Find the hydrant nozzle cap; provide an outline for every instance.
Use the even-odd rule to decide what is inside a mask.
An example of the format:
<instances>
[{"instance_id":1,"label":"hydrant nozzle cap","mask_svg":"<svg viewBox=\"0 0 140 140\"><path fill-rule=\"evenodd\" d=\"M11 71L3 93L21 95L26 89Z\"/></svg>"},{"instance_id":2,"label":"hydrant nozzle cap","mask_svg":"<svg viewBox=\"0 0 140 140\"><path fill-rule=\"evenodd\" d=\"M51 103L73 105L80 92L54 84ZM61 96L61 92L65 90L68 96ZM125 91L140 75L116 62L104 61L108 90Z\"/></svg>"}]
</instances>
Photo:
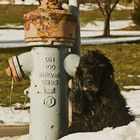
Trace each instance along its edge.
<instances>
[{"instance_id":1,"label":"hydrant nozzle cap","mask_svg":"<svg viewBox=\"0 0 140 140\"><path fill-rule=\"evenodd\" d=\"M14 77L12 78L16 81L21 81L20 77L18 75L15 65L13 61L13 58L9 58L8 63L9 61L9 67L8 67L5 69L7 76L12 77Z\"/></svg>"},{"instance_id":2,"label":"hydrant nozzle cap","mask_svg":"<svg viewBox=\"0 0 140 140\"><path fill-rule=\"evenodd\" d=\"M64 60L64 67L66 71L70 76L74 77L78 66L79 66L80 58L80 56L75 54L69 54Z\"/></svg>"},{"instance_id":3,"label":"hydrant nozzle cap","mask_svg":"<svg viewBox=\"0 0 140 140\"><path fill-rule=\"evenodd\" d=\"M9 67L5 69L5 71L7 75L7 76L12 77L12 72L10 68L11 67Z\"/></svg>"}]
</instances>

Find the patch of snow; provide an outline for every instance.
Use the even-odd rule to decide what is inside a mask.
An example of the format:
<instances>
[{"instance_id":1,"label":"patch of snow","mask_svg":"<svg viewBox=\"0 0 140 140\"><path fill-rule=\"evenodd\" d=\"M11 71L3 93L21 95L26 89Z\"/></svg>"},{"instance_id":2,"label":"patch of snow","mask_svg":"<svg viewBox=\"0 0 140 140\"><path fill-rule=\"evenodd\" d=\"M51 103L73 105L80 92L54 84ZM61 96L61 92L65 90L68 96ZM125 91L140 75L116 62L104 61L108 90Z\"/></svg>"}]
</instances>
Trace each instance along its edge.
<instances>
[{"instance_id":1,"label":"patch of snow","mask_svg":"<svg viewBox=\"0 0 140 140\"><path fill-rule=\"evenodd\" d=\"M23 111L18 110L14 110L14 114L11 110L11 108L7 107L1 107L0 105L0 120L4 122L4 123L13 124L21 122L29 122L29 114L28 110L21 110Z\"/></svg>"},{"instance_id":2,"label":"patch of snow","mask_svg":"<svg viewBox=\"0 0 140 140\"><path fill-rule=\"evenodd\" d=\"M24 1L22 0L15 0L15 3L13 4L22 5L24 4Z\"/></svg>"},{"instance_id":3,"label":"patch of snow","mask_svg":"<svg viewBox=\"0 0 140 140\"><path fill-rule=\"evenodd\" d=\"M132 85L134 86L123 86L123 88L128 89L136 89L136 90L140 89L140 86Z\"/></svg>"},{"instance_id":4,"label":"patch of snow","mask_svg":"<svg viewBox=\"0 0 140 140\"><path fill-rule=\"evenodd\" d=\"M135 76L130 74L127 76L131 78Z\"/></svg>"},{"instance_id":5,"label":"patch of snow","mask_svg":"<svg viewBox=\"0 0 140 140\"><path fill-rule=\"evenodd\" d=\"M95 10L99 9L99 6L97 4L93 3L85 3L84 5L82 2L79 6L79 9L82 11L88 11ZM117 4L115 8L115 9L119 11L124 10L133 10L133 5L128 6L119 4Z\"/></svg>"},{"instance_id":6,"label":"patch of snow","mask_svg":"<svg viewBox=\"0 0 140 140\"><path fill-rule=\"evenodd\" d=\"M88 140L139 140L140 136L140 132L138 130L140 126L140 122L133 122L129 124L130 125L119 127L114 129L110 128L106 128L101 131L97 132L80 133L73 134L66 136L60 139L63 140L87 140L88 137Z\"/></svg>"},{"instance_id":7,"label":"patch of snow","mask_svg":"<svg viewBox=\"0 0 140 140\"><path fill-rule=\"evenodd\" d=\"M79 9L82 11L89 11L98 9L98 5L96 4L88 3L84 3L86 4L81 4L79 5Z\"/></svg>"},{"instance_id":8,"label":"patch of snow","mask_svg":"<svg viewBox=\"0 0 140 140\"><path fill-rule=\"evenodd\" d=\"M126 99L127 103L127 104L135 115L140 115L140 90L132 90L128 92L124 91L121 92ZM137 87L140 87L140 86L131 86L136 88L135 89L137 88L135 87L139 88ZM140 122L140 118L139 116L139 120Z\"/></svg>"},{"instance_id":9,"label":"patch of snow","mask_svg":"<svg viewBox=\"0 0 140 140\"><path fill-rule=\"evenodd\" d=\"M0 42L5 41L11 41L24 40L24 30L19 30L11 29L7 30L3 29L5 30L0 30Z\"/></svg>"},{"instance_id":10,"label":"patch of snow","mask_svg":"<svg viewBox=\"0 0 140 140\"><path fill-rule=\"evenodd\" d=\"M36 0L15 0L13 4L18 5L39 5L39 2ZM1 4L10 4L10 1L8 0L1 0L0 3Z\"/></svg>"},{"instance_id":11,"label":"patch of snow","mask_svg":"<svg viewBox=\"0 0 140 140\"><path fill-rule=\"evenodd\" d=\"M115 8L115 9L120 11L123 10L133 10L134 9L133 5L129 6L118 4L117 4Z\"/></svg>"},{"instance_id":12,"label":"patch of snow","mask_svg":"<svg viewBox=\"0 0 140 140\"><path fill-rule=\"evenodd\" d=\"M29 140L29 136L27 135L22 135L24 136L20 136L10 137L6 137L0 138L0 140Z\"/></svg>"},{"instance_id":13,"label":"patch of snow","mask_svg":"<svg viewBox=\"0 0 140 140\"><path fill-rule=\"evenodd\" d=\"M131 20L119 20L115 21L111 21L110 24L110 29L112 30L116 30L125 28L132 24L134 22ZM86 30L90 31L93 30L98 31L103 30L104 26L104 21L96 21L95 19L94 23L89 23L82 27L81 26L81 30Z\"/></svg>"},{"instance_id":14,"label":"patch of snow","mask_svg":"<svg viewBox=\"0 0 140 140\"><path fill-rule=\"evenodd\" d=\"M23 25L19 25L11 24L8 23L4 25L0 25L0 29L24 29L24 26Z\"/></svg>"},{"instance_id":15,"label":"patch of snow","mask_svg":"<svg viewBox=\"0 0 140 140\"><path fill-rule=\"evenodd\" d=\"M39 5L39 2L36 0L25 0L24 4L27 5Z\"/></svg>"},{"instance_id":16,"label":"patch of snow","mask_svg":"<svg viewBox=\"0 0 140 140\"><path fill-rule=\"evenodd\" d=\"M104 38L100 37L96 38L91 38L94 37L93 34L89 34L92 35L86 38L82 38L81 43L83 45L92 45L90 44L95 45L93 44L97 45L102 44L108 44L119 43L123 43L134 42L132 41L136 42L134 41L140 41L140 36L138 37L124 37L110 38ZM102 35L100 32L100 34L95 32L96 36L101 36ZM116 35L115 33L114 35ZM113 36L113 33L112 34Z\"/></svg>"},{"instance_id":17,"label":"patch of snow","mask_svg":"<svg viewBox=\"0 0 140 140\"><path fill-rule=\"evenodd\" d=\"M4 1L0 1L0 4L9 4L11 3L7 0L2 0Z\"/></svg>"}]
</instances>

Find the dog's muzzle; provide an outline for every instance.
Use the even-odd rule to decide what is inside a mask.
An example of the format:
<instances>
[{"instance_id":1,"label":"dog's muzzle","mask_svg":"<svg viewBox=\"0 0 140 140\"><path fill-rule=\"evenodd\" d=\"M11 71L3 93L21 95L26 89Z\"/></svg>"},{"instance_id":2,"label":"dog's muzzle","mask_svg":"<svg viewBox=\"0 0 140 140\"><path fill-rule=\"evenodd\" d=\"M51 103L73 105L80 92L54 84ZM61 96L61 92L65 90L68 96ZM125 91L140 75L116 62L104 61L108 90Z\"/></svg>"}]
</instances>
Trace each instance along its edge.
<instances>
[{"instance_id":1,"label":"dog's muzzle","mask_svg":"<svg viewBox=\"0 0 140 140\"><path fill-rule=\"evenodd\" d=\"M91 76L90 78L89 76L83 79L85 79L83 82L83 90L86 92L97 92L98 90L97 86L95 85L93 80Z\"/></svg>"},{"instance_id":2,"label":"dog's muzzle","mask_svg":"<svg viewBox=\"0 0 140 140\"><path fill-rule=\"evenodd\" d=\"M87 87L84 86L83 89L84 93L90 102L91 101L93 100L93 96L95 96L98 90L98 88L92 85L91 87L91 85Z\"/></svg>"},{"instance_id":3,"label":"dog's muzzle","mask_svg":"<svg viewBox=\"0 0 140 140\"><path fill-rule=\"evenodd\" d=\"M85 92L89 92L89 93L93 92L94 93L98 91L98 88L97 87L92 85L93 86L89 85L91 86L84 86L83 89Z\"/></svg>"}]
</instances>

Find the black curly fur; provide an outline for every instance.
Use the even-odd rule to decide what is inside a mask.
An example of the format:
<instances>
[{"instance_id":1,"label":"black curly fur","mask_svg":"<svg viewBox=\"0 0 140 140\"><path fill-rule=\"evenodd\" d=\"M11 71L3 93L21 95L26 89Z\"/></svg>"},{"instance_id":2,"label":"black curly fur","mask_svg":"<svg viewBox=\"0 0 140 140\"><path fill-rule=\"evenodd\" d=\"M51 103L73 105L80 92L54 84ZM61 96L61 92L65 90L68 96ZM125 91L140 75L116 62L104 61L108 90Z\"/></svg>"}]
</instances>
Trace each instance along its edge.
<instances>
[{"instance_id":1,"label":"black curly fur","mask_svg":"<svg viewBox=\"0 0 140 140\"><path fill-rule=\"evenodd\" d=\"M73 79L73 83L72 88L70 94L70 99L72 104L73 110L73 122L72 126L68 129L67 133L80 132L95 131L99 131L106 127L112 127L114 128L119 126L126 125L130 122L134 120L134 116L129 111L129 107L126 107L126 102L124 98L120 93L120 91L114 79L114 70L112 65L109 59L102 54L101 52L96 50L97 51L90 51L80 59L80 63L77 69L75 77Z\"/></svg>"}]
</instances>

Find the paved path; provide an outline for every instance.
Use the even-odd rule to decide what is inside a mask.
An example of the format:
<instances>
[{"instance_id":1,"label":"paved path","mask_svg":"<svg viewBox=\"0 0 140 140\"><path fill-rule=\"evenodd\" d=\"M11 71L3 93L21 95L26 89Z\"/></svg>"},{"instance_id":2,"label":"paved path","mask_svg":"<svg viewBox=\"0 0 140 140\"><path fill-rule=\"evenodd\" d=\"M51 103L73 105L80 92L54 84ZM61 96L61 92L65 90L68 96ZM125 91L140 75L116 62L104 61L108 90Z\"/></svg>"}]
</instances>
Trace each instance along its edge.
<instances>
[{"instance_id":1,"label":"paved path","mask_svg":"<svg viewBox=\"0 0 140 140\"><path fill-rule=\"evenodd\" d=\"M29 132L29 125L27 124L22 125L24 124L21 125L20 124L18 125L6 125L2 124L1 126L0 124L0 137L14 136L18 136L28 134Z\"/></svg>"}]
</instances>

